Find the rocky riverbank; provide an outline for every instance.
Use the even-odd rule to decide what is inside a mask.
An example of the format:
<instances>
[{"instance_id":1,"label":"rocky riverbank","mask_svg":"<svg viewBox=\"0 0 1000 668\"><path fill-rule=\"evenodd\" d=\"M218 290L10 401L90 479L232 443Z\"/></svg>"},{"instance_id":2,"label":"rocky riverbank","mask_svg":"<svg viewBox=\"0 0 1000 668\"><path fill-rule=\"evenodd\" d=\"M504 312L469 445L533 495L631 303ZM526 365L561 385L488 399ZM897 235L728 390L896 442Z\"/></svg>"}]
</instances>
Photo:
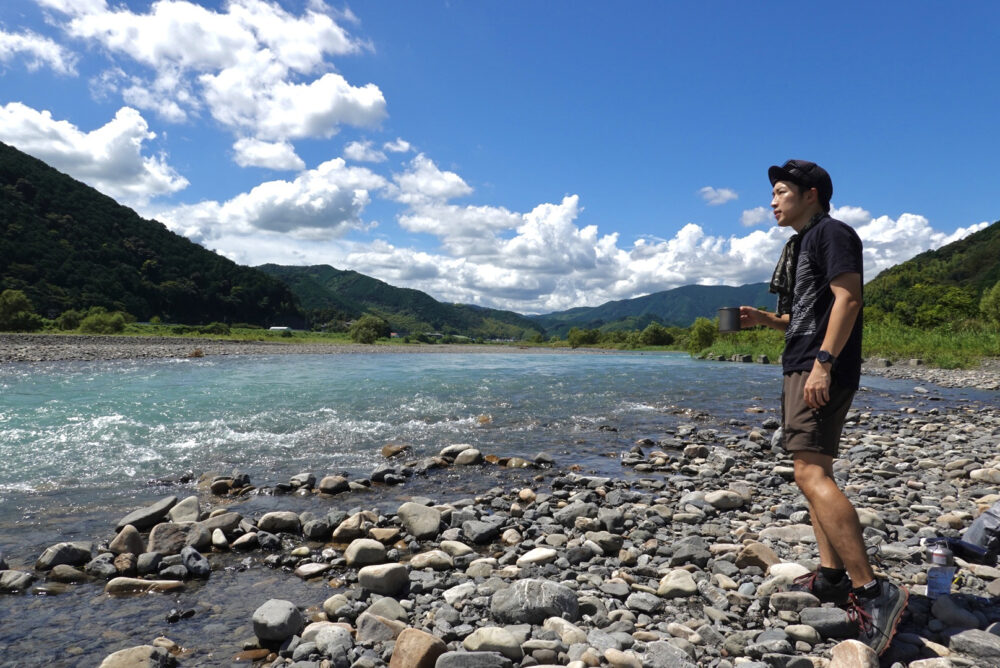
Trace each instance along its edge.
<instances>
[{"instance_id":1,"label":"rocky riverbank","mask_svg":"<svg viewBox=\"0 0 1000 668\"><path fill-rule=\"evenodd\" d=\"M620 478L598 477L559 467L545 454L530 460L487 457L467 446L451 446L432 458L408 460L406 448L386 448L386 463L362 478L313 471L257 488L243 475L206 476L188 498L164 498L110 524L106 536L51 546L32 564L0 564L0 586L15 597L29 592L53 594L46 604L57 608L68 588L89 588L115 598L156 591L160 597L222 576L222 572L267 570L321 593L322 606L286 597L257 600L242 647L218 657L218 637L180 646L163 636L109 656L104 665L228 665L232 662L346 668L452 668L556 665L634 667L835 667L880 665L856 640L846 613L804 594L781 593L782 585L816 565L817 555L806 508L792 483L791 463L772 447L777 421L761 414L759 420L720 427L696 416L667 433L618 453L623 469ZM851 414L836 472L857 507L878 570L910 588L909 609L881 665L914 668L1000 665L1000 568L958 560L960 578L951 597L926 598L925 539L960 535L978 513L1000 498L1000 410L977 404L950 406L914 398L901 411ZM371 496L405 488L411 477L473 467L499 466L526 472L518 484L447 502L415 497L382 512ZM235 501L265 494L309 504L309 511L276 510L247 516L233 510ZM170 611L173 624L195 623L226 612L208 605ZM118 649L109 641L102 656Z\"/></svg>"}]
</instances>

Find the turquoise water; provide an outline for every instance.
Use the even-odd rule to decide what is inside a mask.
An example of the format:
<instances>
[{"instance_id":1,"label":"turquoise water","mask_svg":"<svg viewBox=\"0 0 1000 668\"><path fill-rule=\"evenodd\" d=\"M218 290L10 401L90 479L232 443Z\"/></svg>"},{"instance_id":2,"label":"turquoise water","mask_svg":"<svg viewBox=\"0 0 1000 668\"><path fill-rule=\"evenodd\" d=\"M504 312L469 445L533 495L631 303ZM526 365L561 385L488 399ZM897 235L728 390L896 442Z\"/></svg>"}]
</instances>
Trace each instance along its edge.
<instances>
[{"instance_id":1,"label":"turquoise water","mask_svg":"<svg viewBox=\"0 0 1000 668\"><path fill-rule=\"evenodd\" d=\"M384 461L378 452L386 442L410 443L414 456L434 454L450 443L472 443L488 454L532 456L547 451L561 469L573 465L604 475L629 475L616 458L641 437L658 439L683 422L736 434L777 413L780 369L775 366L697 362L682 354L507 353L241 356L175 360L76 363L8 364L0 369L0 547L14 568L29 570L44 547L63 540L110 540L116 521L130 510L170 494L182 497L196 492L193 484L176 482L184 475L241 470L258 486L270 486L306 471L364 477ZM255 607L272 595L318 606L331 592L329 587L265 569L256 554L249 568L235 563L237 557L212 556L235 562L175 598L163 596L113 599L100 595L100 583L71 586L57 596L0 596L0 645L5 657L32 665L96 666L108 652L149 641L161 633L194 650L195 665L227 665L249 634L248 621ZM366 497L343 495L324 501L286 496L256 496L234 506L247 516L274 508L321 511L329 507L393 507L407 495L419 494L442 500L474 495L488 485L510 483L518 473L487 468L439 471ZM929 395L911 396L914 383L865 377L854 407L893 410L922 401L995 401L996 394L933 389ZM197 615L176 625L164 622L167 611L174 606L196 608Z\"/></svg>"}]
</instances>

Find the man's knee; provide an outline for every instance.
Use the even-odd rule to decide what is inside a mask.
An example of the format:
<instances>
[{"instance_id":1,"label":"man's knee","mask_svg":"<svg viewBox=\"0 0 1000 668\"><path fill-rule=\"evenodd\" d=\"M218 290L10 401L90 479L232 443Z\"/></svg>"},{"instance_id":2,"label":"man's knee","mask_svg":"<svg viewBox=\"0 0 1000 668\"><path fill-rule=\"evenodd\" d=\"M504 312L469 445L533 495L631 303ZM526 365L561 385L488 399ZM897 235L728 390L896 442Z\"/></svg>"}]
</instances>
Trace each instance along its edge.
<instances>
[{"instance_id":1,"label":"man's knee","mask_svg":"<svg viewBox=\"0 0 1000 668\"><path fill-rule=\"evenodd\" d=\"M794 456L794 477L796 485L808 497L822 485L831 484L836 484L832 477L832 458L815 452L796 452Z\"/></svg>"}]
</instances>

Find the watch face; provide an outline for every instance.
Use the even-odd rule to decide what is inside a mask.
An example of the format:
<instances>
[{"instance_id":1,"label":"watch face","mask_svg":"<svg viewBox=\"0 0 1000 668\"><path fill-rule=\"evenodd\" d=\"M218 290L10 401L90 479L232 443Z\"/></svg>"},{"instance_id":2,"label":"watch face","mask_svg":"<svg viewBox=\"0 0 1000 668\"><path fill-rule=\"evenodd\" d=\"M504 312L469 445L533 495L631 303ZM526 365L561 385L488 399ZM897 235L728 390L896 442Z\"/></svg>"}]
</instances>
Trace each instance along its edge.
<instances>
[{"instance_id":1,"label":"watch face","mask_svg":"<svg viewBox=\"0 0 1000 668\"><path fill-rule=\"evenodd\" d=\"M825 351L819 351L817 358L819 362L824 363L828 363L832 362L834 358L829 352Z\"/></svg>"}]
</instances>

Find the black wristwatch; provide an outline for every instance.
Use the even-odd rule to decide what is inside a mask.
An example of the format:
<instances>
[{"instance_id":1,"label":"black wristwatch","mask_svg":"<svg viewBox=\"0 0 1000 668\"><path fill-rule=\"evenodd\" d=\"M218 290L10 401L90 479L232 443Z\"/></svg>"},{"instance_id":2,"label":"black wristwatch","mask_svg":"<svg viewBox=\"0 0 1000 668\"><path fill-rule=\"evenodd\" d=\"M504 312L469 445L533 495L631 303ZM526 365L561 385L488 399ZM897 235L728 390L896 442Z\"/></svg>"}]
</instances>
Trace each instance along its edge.
<instances>
[{"instance_id":1,"label":"black wristwatch","mask_svg":"<svg viewBox=\"0 0 1000 668\"><path fill-rule=\"evenodd\" d=\"M816 360L822 364L826 364L828 363L832 365L836 362L836 357L829 352L824 350L820 350L816 356Z\"/></svg>"}]
</instances>

